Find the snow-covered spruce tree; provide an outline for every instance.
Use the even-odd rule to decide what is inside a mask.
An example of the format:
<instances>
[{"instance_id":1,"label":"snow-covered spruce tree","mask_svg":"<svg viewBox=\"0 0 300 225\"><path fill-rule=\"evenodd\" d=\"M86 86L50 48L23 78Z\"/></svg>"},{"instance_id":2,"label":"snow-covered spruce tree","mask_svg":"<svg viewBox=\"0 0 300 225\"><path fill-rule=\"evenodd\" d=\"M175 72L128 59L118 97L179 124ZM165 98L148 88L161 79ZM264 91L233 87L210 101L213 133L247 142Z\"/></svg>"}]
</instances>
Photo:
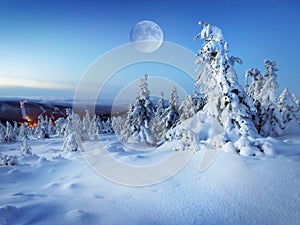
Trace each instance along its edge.
<instances>
[{"instance_id":1,"label":"snow-covered spruce tree","mask_svg":"<svg viewBox=\"0 0 300 225\"><path fill-rule=\"evenodd\" d=\"M104 120L103 123L104 133L113 133L112 122L111 117L108 117L105 122Z\"/></svg>"},{"instance_id":2,"label":"snow-covered spruce tree","mask_svg":"<svg viewBox=\"0 0 300 225\"><path fill-rule=\"evenodd\" d=\"M295 95L293 92L292 97L294 101L297 105L299 108L300 106L300 102L296 95Z\"/></svg>"},{"instance_id":3,"label":"snow-covered spruce tree","mask_svg":"<svg viewBox=\"0 0 300 225\"><path fill-rule=\"evenodd\" d=\"M164 136L163 134L164 139L170 141L174 139L174 136L175 134L173 130L176 126L179 121L180 117L178 110L179 107L177 90L174 86L171 91L170 99L169 101L169 105L162 116L162 120L160 121L164 124L163 131Z\"/></svg>"},{"instance_id":4,"label":"snow-covered spruce tree","mask_svg":"<svg viewBox=\"0 0 300 225\"><path fill-rule=\"evenodd\" d=\"M59 118L55 120L55 134L56 134L62 137L64 132L64 130L65 118L61 117L59 117Z\"/></svg>"},{"instance_id":5,"label":"snow-covered spruce tree","mask_svg":"<svg viewBox=\"0 0 300 225\"><path fill-rule=\"evenodd\" d=\"M64 140L63 144L62 151L72 151L74 152L79 150L78 139L76 138L80 138L81 130L80 128L82 127L79 115L78 115L75 113L70 109L66 109L66 116L65 122L63 126L63 140Z\"/></svg>"},{"instance_id":6,"label":"snow-covered spruce tree","mask_svg":"<svg viewBox=\"0 0 300 225\"><path fill-rule=\"evenodd\" d=\"M156 118L161 116L165 111L166 107L166 105L164 97L164 93L162 92L160 92L160 98L155 108L155 116Z\"/></svg>"},{"instance_id":7,"label":"snow-covered spruce tree","mask_svg":"<svg viewBox=\"0 0 300 225\"><path fill-rule=\"evenodd\" d=\"M80 134L81 140L87 140L89 139L90 131L91 122L90 115L88 111L89 110L85 110L85 114L82 120L82 122L80 128Z\"/></svg>"},{"instance_id":8,"label":"snow-covered spruce tree","mask_svg":"<svg viewBox=\"0 0 300 225\"><path fill-rule=\"evenodd\" d=\"M296 95L293 93L292 96L293 99L299 109L299 110L296 114L296 118L299 124L300 124L300 102Z\"/></svg>"},{"instance_id":9,"label":"snow-covered spruce tree","mask_svg":"<svg viewBox=\"0 0 300 225\"><path fill-rule=\"evenodd\" d=\"M74 128L75 123L73 123L74 119L74 115L72 111L72 109L68 108L66 110L66 118L64 122L62 130L64 140L65 139L71 134L74 133L75 127Z\"/></svg>"},{"instance_id":10,"label":"snow-covered spruce tree","mask_svg":"<svg viewBox=\"0 0 300 225\"><path fill-rule=\"evenodd\" d=\"M153 131L158 140L164 141L165 140L172 140L173 132L169 132L168 131L172 128L175 127L180 117L178 110L179 107L177 90L174 86L171 91L168 107L164 109L164 111L161 115L156 117L154 121L156 123L154 124L153 125ZM169 133L166 137L167 131Z\"/></svg>"},{"instance_id":11,"label":"snow-covered spruce tree","mask_svg":"<svg viewBox=\"0 0 300 225\"><path fill-rule=\"evenodd\" d=\"M5 141L9 143L9 142L13 142L16 141L16 136L14 132L14 130L11 124L7 121L6 124L5 139Z\"/></svg>"},{"instance_id":12,"label":"snow-covered spruce tree","mask_svg":"<svg viewBox=\"0 0 300 225\"><path fill-rule=\"evenodd\" d=\"M128 139L128 137L126 138L122 136L122 131L123 131L126 120L126 117L124 116L120 116L120 115L118 116L113 116L112 119L112 123L114 132L118 137L121 141L125 141L125 143Z\"/></svg>"},{"instance_id":13,"label":"snow-covered spruce tree","mask_svg":"<svg viewBox=\"0 0 300 225\"><path fill-rule=\"evenodd\" d=\"M62 151L70 151L75 152L79 150L79 147L76 139L76 135L73 133L71 133L64 139Z\"/></svg>"},{"instance_id":14,"label":"snow-covered spruce tree","mask_svg":"<svg viewBox=\"0 0 300 225\"><path fill-rule=\"evenodd\" d=\"M132 135L131 132L130 117L134 110L134 105L130 102L129 106L128 107L127 113L117 116L112 117L112 123L113 131L118 137L122 142L127 142L128 140L131 136Z\"/></svg>"},{"instance_id":15,"label":"snow-covered spruce tree","mask_svg":"<svg viewBox=\"0 0 300 225\"><path fill-rule=\"evenodd\" d=\"M296 102L294 100L287 88L283 90L283 91L279 97L278 100L278 108L283 118L283 124L285 128L290 121L294 121L298 122L297 116L299 113L300 109Z\"/></svg>"},{"instance_id":16,"label":"snow-covered spruce tree","mask_svg":"<svg viewBox=\"0 0 300 225\"><path fill-rule=\"evenodd\" d=\"M148 76L146 73L140 80L139 87L139 92L132 111L128 116L129 116L129 122L130 126L131 134L136 140L143 142L150 145L155 145L155 141L153 136L150 130L150 122L153 117L154 119L154 107L150 99L150 92L148 88L148 84L147 80Z\"/></svg>"},{"instance_id":17,"label":"snow-covered spruce tree","mask_svg":"<svg viewBox=\"0 0 300 225\"><path fill-rule=\"evenodd\" d=\"M105 133L105 129L104 124L105 123L103 119L104 118L99 117L98 122L97 120L98 133L101 134Z\"/></svg>"},{"instance_id":18,"label":"snow-covered spruce tree","mask_svg":"<svg viewBox=\"0 0 300 225\"><path fill-rule=\"evenodd\" d=\"M98 140L98 116L96 115L94 115L90 122L89 130L88 134L89 132L89 140Z\"/></svg>"},{"instance_id":19,"label":"snow-covered spruce tree","mask_svg":"<svg viewBox=\"0 0 300 225\"><path fill-rule=\"evenodd\" d=\"M29 131L30 128L24 123L22 123L19 129L19 133L17 139L20 141L25 139L26 137L27 139L30 133L30 129Z\"/></svg>"},{"instance_id":20,"label":"snow-covered spruce tree","mask_svg":"<svg viewBox=\"0 0 300 225\"><path fill-rule=\"evenodd\" d=\"M0 143L4 143L5 141L5 134L6 130L5 126L1 123L0 124Z\"/></svg>"},{"instance_id":21,"label":"snow-covered spruce tree","mask_svg":"<svg viewBox=\"0 0 300 225\"><path fill-rule=\"evenodd\" d=\"M55 134L55 128L53 124L52 118L50 118L48 122L48 131L49 137Z\"/></svg>"},{"instance_id":22,"label":"snow-covered spruce tree","mask_svg":"<svg viewBox=\"0 0 300 225\"><path fill-rule=\"evenodd\" d=\"M13 128L14 134L17 138L19 134L19 130L18 123L16 121L13 121Z\"/></svg>"},{"instance_id":23,"label":"snow-covered spruce tree","mask_svg":"<svg viewBox=\"0 0 300 225\"><path fill-rule=\"evenodd\" d=\"M276 136L282 133L282 130L284 127L281 114L279 112L277 105L277 89L278 91L277 74L274 72L278 71L278 70L274 61L265 60L264 62L266 71L263 76L260 73L256 68L251 69L246 72L246 80L248 80L248 77L252 77L252 81L247 91L249 95L253 100L256 108L256 112L252 119L260 135L265 136Z\"/></svg>"},{"instance_id":24,"label":"snow-covered spruce tree","mask_svg":"<svg viewBox=\"0 0 300 225\"><path fill-rule=\"evenodd\" d=\"M203 96L198 95L196 96L188 95L185 100L181 103L180 108L179 106L180 118L181 120L185 120L192 117L193 116L200 110L203 109L203 108L206 103L205 97Z\"/></svg>"},{"instance_id":25,"label":"snow-covered spruce tree","mask_svg":"<svg viewBox=\"0 0 300 225\"><path fill-rule=\"evenodd\" d=\"M160 98L155 108L155 116L151 121L151 131L155 137L157 141L163 140L166 130L165 125L166 109L166 103L164 97L164 93L162 92L160 92Z\"/></svg>"},{"instance_id":26,"label":"snow-covered spruce tree","mask_svg":"<svg viewBox=\"0 0 300 225\"><path fill-rule=\"evenodd\" d=\"M264 83L263 77L262 76L260 72L257 68L252 68L248 70L247 69L245 76L245 89L247 93L250 97L254 99L258 99L261 94L261 91L263 87ZM249 77L252 78L252 81L250 85L249 84Z\"/></svg>"},{"instance_id":27,"label":"snow-covered spruce tree","mask_svg":"<svg viewBox=\"0 0 300 225\"><path fill-rule=\"evenodd\" d=\"M48 127L48 122L47 117L46 115L46 119L42 116L44 115L39 115L38 118L38 124L35 130L36 135L38 139L49 138Z\"/></svg>"},{"instance_id":28,"label":"snow-covered spruce tree","mask_svg":"<svg viewBox=\"0 0 300 225\"><path fill-rule=\"evenodd\" d=\"M28 143L28 138L26 137L25 136L22 142L21 149L21 154L24 155L32 155L32 151L30 150L32 150Z\"/></svg>"},{"instance_id":29,"label":"snow-covered spruce tree","mask_svg":"<svg viewBox=\"0 0 300 225\"><path fill-rule=\"evenodd\" d=\"M224 38L221 29L204 22L199 22L203 27L202 31L194 39L202 38L204 41L202 48L198 51L196 62L201 69L196 81L195 85L199 85L203 83L203 90L207 98L206 110L209 111L210 115L218 120L223 127L225 131L223 138L219 141L218 146L222 145L229 141L236 142L240 139L243 140L250 140L241 145L240 143L235 145L236 151L243 155L253 155L260 154L259 148L255 146L253 139L253 138L258 137L257 131L251 119L251 117L255 110L252 100L248 97L243 88L239 85L236 73L233 67L235 62L242 64L241 59L229 55L229 50L228 45Z\"/></svg>"},{"instance_id":30,"label":"snow-covered spruce tree","mask_svg":"<svg viewBox=\"0 0 300 225\"><path fill-rule=\"evenodd\" d=\"M169 105L165 112L166 114L165 125L166 129L169 129L174 126L179 119L179 114L178 110L179 106L178 100L178 96L176 87L173 87L171 93L170 98Z\"/></svg>"}]
</instances>

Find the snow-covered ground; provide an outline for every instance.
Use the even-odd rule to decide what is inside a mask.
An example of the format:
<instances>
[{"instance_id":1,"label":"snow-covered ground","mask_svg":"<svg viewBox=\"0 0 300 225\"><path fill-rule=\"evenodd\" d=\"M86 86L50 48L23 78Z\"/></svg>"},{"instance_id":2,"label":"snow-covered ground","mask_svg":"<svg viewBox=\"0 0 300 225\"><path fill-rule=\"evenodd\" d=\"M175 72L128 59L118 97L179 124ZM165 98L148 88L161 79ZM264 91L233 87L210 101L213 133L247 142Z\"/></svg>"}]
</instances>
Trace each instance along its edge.
<instances>
[{"instance_id":1,"label":"snow-covered ground","mask_svg":"<svg viewBox=\"0 0 300 225\"><path fill-rule=\"evenodd\" d=\"M49 139L29 140L34 156L21 156L20 150L21 142L0 145L0 153L10 155L19 155L18 166L0 166L0 224L57 224L204 224L300 224L300 131L292 127L279 138L269 138L269 144L276 152L275 156L249 157L244 157L234 153L227 153L220 151L214 163L204 172L199 172L199 165L205 151L203 149L194 153L192 158L179 173L163 182L153 185L137 188L119 185L111 182L98 175L87 163L79 152L62 152L62 139L53 137ZM121 161L134 165L146 164L166 157L170 152L172 146L168 144L164 145L153 151L135 151L122 147L113 135L100 135L101 139L112 156ZM100 159L99 164L107 163Z\"/></svg>"}]
</instances>

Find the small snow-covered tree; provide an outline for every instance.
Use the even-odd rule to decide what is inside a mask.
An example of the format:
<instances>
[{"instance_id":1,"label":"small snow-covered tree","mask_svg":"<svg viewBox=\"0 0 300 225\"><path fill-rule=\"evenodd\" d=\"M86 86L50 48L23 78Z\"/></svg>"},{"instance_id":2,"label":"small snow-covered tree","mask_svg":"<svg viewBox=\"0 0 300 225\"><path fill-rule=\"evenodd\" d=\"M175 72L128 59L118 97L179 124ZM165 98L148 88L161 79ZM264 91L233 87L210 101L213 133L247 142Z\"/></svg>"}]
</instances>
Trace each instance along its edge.
<instances>
[{"instance_id":1,"label":"small snow-covered tree","mask_svg":"<svg viewBox=\"0 0 300 225\"><path fill-rule=\"evenodd\" d=\"M15 136L14 130L11 124L7 121L6 124L5 140L7 142L12 142L16 141L16 134Z\"/></svg>"},{"instance_id":2,"label":"small snow-covered tree","mask_svg":"<svg viewBox=\"0 0 300 225\"><path fill-rule=\"evenodd\" d=\"M299 107L295 101L294 100L288 89L287 88L283 90L283 91L279 97L278 100L278 105L279 111L282 115L283 119L283 123L285 127L291 121L296 121L298 122L297 116L299 113Z\"/></svg>"},{"instance_id":3,"label":"small snow-covered tree","mask_svg":"<svg viewBox=\"0 0 300 225\"><path fill-rule=\"evenodd\" d=\"M24 140L26 137L27 139L30 133L30 131L28 127L25 123L22 123L19 129L18 140Z\"/></svg>"},{"instance_id":4,"label":"small snow-covered tree","mask_svg":"<svg viewBox=\"0 0 300 225\"><path fill-rule=\"evenodd\" d=\"M162 92L160 92L160 98L158 102L157 103L155 111L155 116L156 118L161 116L165 111L166 107L166 105L164 97L164 93Z\"/></svg>"},{"instance_id":5,"label":"small snow-covered tree","mask_svg":"<svg viewBox=\"0 0 300 225\"><path fill-rule=\"evenodd\" d=\"M0 143L4 143L6 141L5 138L5 134L6 130L5 126L1 123L0 124Z\"/></svg>"},{"instance_id":6,"label":"small snow-covered tree","mask_svg":"<svg viewBox=\"0 0 300 225\"><path fill-rule=\"evenodd\" d=\"M150 97L150 91L148 87L148 74L144 74L144 77L140 78L139 84L138 99L146 99Z\"/></svg>"},{"instance_id":7,"label":"small snow-covered tree","mask_svg":"<svg viewBox=\"0 0 300 225\"><path fill-rule=\"evenodd\" d=\"M16 121L13 121L13 128L14 134L17 138L19 134L19 130L18 123Z\"/></svg>"},{"instance_id":8,"label":"small snow-covered tree","mask_svg":"<svg viewBox=\"0 0 300 225\"><path fill-rule=\"evenodd\" d=\"M77 142L76 137L74 133L71 133L64 139L62 151L70 151L75 152L79 150L79 146Z\"/></svg>"},{"instance_id":9,"label":"small snow-covered tree","mask_svg":"<svg viewBox=\"0 0 300 225\"><path fill-rule=\"evenodd\" d=\"M55 134L62 136L63 136L64 130L65 118L61 117L59 117L59 118L55 120Z\"/></svg>"},{"instance_id":10,"label":"small snow-covered tree","mask_svg":"<svg viewBox=\"0 0 300 225\"><path fill-rule=\"evenodd\" d=\"M299 109L298 113L297 111L296 114L296 118L299 124L300 124L300 102L296 95L293 93L292 96L293 99Z\"/></svg>"},{"instance_id":11,"label":"small snow-covered tree","mask_svg":"<svg viewBox=\"0 0 300 225\"><path fill-rule=\"evenodd\" d=\"M115 133L122 142L127 142L129 137L131 136L130 130L130 126L129 121L127 117L127 115L120 115L118 116L113 116L112 119L112 125L114 133Z\"/></svg>"},{"instance_id":12,"label":"small snow-covered tree","mask_svg":"<svg viewBox=\"0 0 300 225\"><path fill-rule=\"evenodd\" d=\"M254 100L259 98L260 95L261 97L261 91L263 87L264 83L263 77L262 76L260 72L257 68L252 68L246 71L245 80L245 89L248 95L254 99ZM248 80L249 82L249 77L252 78L252 81L250 85L249 86Z\"/></svg>"},{"instance_id":13,"label":"small snow-covered tree","mask_svg":"<svg viewBox=\"0 0 300 225\"><path fill-rule=\"evenodd\" d=\"M113 133L112 122L111 117L108 117L105 122L104 120L102 121L103 125L103 132L106 133Z\"/></svg>"},{"instance_id":14,"label":"small snow-covered tree","mask_svg":"<svg viewBox=\"0 0 300 225\"><path fill-rule=\"evenodd\" d=\"M122 142L127 142L131 135L130 122L130 116L134 110L134 106L130 102L128 109L127 114L116 116L112 117L112 125L114 133L115 133Z\"/></svg>"},{"instance_id":15,"label":"small snow-covered tree","mask_svg":"<svg viewBox=\"0 0 300 225\"><path fill-rule=\"evenodd\" d=\"M178 108L179 107L178 100L178 96L176 87L173 87L171 92L169 105L167 109L166 110L166 114L165 125L166 129L169 129L176 124L176 123L179 119L179 115Z\"/></svg>"},{"instance_id":16,"label":"small snow-covered tree","mask_svg":"<svg viewBox=\"0 0 300 225\"><path fill-rule=\"evenodd\" d=\"M74 125L76 124L74 122L73 124L74 118L75 117L73 111L72 113L72 109L68 108L66 110L66 116L67 116L64 122L63 127L63 137L64 139L68 137L70 134L74 133L75 129Z\"/></svg>"},{"instance_id":17,"label":"small snow-covered tree","mask_svg":"<svg viewBox=\"0 0 300 225\"><path fill-rule=\"evenodd\" d=\"M252 119L259 133L263 136L268 136L270 135L275 136L279 135L284 127L281 114L279 112L276 101L277 97L277 93L278 87L276 70L277 72L278 70L274 61L265 60L265 67L266 71L263 76L260 73L257 69L251 69L247 71L246 76L246 80L248 80L248 77L251 76L252 80L250 87L248 88L248 92L249 96L253 99L256 109L256 113L252 115Z\"/></svg>"},{"instance_id":18,"label":"small snow-covered tree","mask_svg":"<svg viewBox=\"0 0 300 225\"><path fill-rule=\"evenodd\" d=\"M99 134L103 134L104 132L103 121L101 117L99 117L99 119L97 121L97 126L98 132Z\"/></svg>"},{"instance_id":19,"label":"small snow-covered tree","mask_svg":"<svg viewBox=\"0 0 300 225\"><path fill-rule=\"evenodd\" d=\"M35 130L36 135L38 139L49 138L48 127L48 121L46 116L46 120L43 116L44 115L39 115L38 118L38 124Z\"/></svg>"},{"instance_id":20,"label":"small snow-covered tree","mask_svg":"<svg viewBox=\"0 0 300 225\"><path fill-rule=\"evenodd\" d=\"M21 149L22 156L23 155L32 155L32 151L30 150L32 150L28 143L28 140L25 136L22 142Z\"/></svg>"},{"instance_id":21,"label":"small snow-covered tree","mask_svg":"<svg viewBox=\"0 0 300 225\"><path fill-rule=\"evenodd\" d=\"M194 103L193 99L191 95L188 95L184 101L182 103L179 108L180 114L180 118L181 120L185 120L189 118L190 118L195 115L197 111L197 107Z\"/></svg>"},{"instance_id":22,"label":"small snow-covered tree","mask_svg":"<svg viewBox=\"0 0 300 225\"><path fill-rule=\"evenodd\" d=\"M48 132L49 136L56 134L55 133L55 128L53 124L52 118L50 118L48 122Z\"/></svg>"},{"instance_id":23,"label":"small snow-covered tree","mask_svg":"<svg viewBox=\"0 0 300 225\"><path fill-rule=\"evenodd\" d=\"M89 140L98 140L98 117L95 113L95 115L93 115L93 117L90 122L89 130L88 134L89 132Z\"/></svg>"},{"instance_id":24,"label":"small snow-covered tree","mask_svg":"<svg viewBox=\"0 0 300 225\"><path fill-rule=\"evenodd\" d=\"M164 138L164 136L166 131L165 124L164 119L165 121L166 111L166 103L164 97L164 93L162 92L160 92L160 98L155 108L155 116L151 121L151 131L155 137L155 138L157 141L165 139Z\"/></svg>"},{"instance_id":25,"label":"small snow-covered tree","mask_svg":"<svg viewBox=\"0 0 300 225\"><path fill-rule=\"evenodd\" d=\"M297 105L299 108L300 106L300 102L296 95L295 95L293 92L292 97L294 101Z\"/></svg>"},{"instance_id":26,"label":"small snow-covered tree","mask_svg":"<svg viewBox=\"0 0 300 225\"><path fill-rule=\"evenodd\" d=\"M78 127L78 129L81 140L88 140L90 135L90 131L91 123L90 115L88 111L89 110L85 110L85 115L83 117L82 121ZM73 126L74 124L74 117L73 115ZM76 125L75 127L77 127Z\"/></svg>"},{"instance_id":27,"label":"small snow-covered tree","mask_svg":"<svg viewBox=\"0 0 300 225\"><path fill-rule=\"evenodd\" d=\"M177 88L175 87L173 87L171 91L170 100L170 105L175 106L173 107L177 109L179 105L178 101L179 101L178 93L177 92Z\"/></svg>"}]
</instances>

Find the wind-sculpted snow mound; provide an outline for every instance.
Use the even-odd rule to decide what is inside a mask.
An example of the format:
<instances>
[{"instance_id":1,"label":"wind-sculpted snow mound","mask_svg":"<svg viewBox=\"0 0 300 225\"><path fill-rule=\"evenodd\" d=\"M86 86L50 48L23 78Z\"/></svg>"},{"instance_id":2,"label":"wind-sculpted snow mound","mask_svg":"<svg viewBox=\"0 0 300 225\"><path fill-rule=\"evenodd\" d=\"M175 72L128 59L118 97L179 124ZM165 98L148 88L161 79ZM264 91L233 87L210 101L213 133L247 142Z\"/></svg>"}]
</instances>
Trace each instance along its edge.
<instances>
[{"instance_id":1,"label":"wind-sculpted snow mound","mask_svg":"<svg viewBox=\"0 0 300 225\"><path fill-rule=\"evenodd\" d=\"M197 151L208 147L213 148L219 151L238 153L243 156L252 156L256 157L267 156L275 156L279 154L286 154L280 149L288 144L300 142L299 138L300 128L298 122L290 123L289 125L283 132L283 134L276 139L272 137L255 136L255 137L243 135L241 136L236 135L236 133L225 130L217 119L210 116L205 111L201 111L192 117L180 123L175 127L167 132L167 140L174 141L175 145L173 150L182 151L188 150L193 151ZM292 137L293 140L284 138L286 136Z\"/></svg>"}]
</instances>

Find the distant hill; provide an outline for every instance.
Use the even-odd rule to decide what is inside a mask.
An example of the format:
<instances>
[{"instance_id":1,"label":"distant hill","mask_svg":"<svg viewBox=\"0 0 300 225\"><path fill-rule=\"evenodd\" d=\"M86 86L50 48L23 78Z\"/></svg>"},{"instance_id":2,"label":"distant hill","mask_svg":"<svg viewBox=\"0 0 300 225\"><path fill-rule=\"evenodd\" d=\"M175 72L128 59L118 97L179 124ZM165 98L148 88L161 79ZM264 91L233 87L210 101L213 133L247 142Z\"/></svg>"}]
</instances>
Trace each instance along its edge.
<instances>
[{"instance_id":1,"label":"distant hill","mask_svg":"<svg viewBox=\"0 0 300 225\"><path fill-rule=\"evenodd\" d=\"M65 117L66 108L72 108L72 100L46 99L26 99L28 101L24 104L25 108L27 117L31 120L32 123L36 122L39 115L47 116L48 118L52 118L53 121L60 117ZM24 120L22 117L20 101L26 100L24 98L20 98L14 97L15 98L5 97L0 97L0 121L3 123L7 121L13 122L11 121L23 122ZM111 110L111 106L108 101L105 105L96 105L96 114L106 116L110 115Z\"/></svg>"}]
</instances>

